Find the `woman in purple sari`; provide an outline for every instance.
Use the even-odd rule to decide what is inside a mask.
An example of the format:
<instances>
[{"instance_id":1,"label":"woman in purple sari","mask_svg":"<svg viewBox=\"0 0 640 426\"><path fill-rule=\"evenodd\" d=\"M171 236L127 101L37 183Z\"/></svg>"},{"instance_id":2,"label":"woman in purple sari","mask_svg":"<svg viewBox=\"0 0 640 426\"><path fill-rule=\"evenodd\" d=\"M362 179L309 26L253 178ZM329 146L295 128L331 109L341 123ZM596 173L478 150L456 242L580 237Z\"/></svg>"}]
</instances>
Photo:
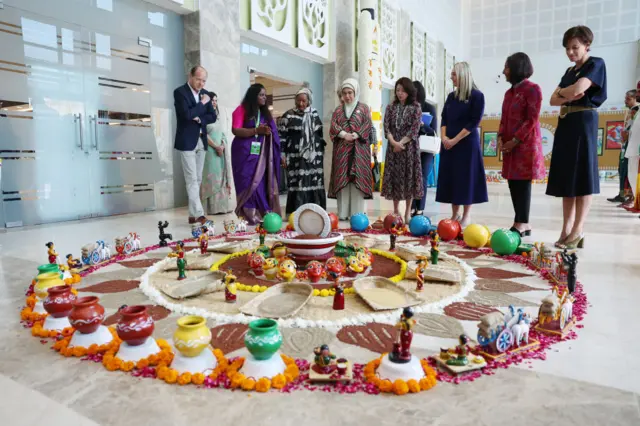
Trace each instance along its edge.
<instances>
[{"instance_id":1,"label":"woman in purple sari","mask_svg":"<svg viewBox=\"0 0 640 426\"><path fill-rule=\"evenodd\" d=\"M280 151L280 142L276 125L267 106L267 97L265 88L260 84L253 84L247 91L241 105L236 108L232 115L232 132L235 136L231 147L233 175L237 199L237 205L235 212L238 216L245 218L250 225L258 224L264 215L269 212L281 213L279 201Z\"/></svg>"}]
</instances>

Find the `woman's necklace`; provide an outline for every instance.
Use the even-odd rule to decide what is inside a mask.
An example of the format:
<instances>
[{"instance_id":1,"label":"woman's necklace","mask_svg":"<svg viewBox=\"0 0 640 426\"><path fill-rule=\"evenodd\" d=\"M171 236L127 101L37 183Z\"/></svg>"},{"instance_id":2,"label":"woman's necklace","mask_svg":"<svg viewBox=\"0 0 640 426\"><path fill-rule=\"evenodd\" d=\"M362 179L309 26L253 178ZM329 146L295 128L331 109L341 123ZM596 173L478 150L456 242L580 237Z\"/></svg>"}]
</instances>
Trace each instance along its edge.
<instances>
[{"instance_id":1,"label":"woman's necklace","mask_svg":"<svg viewBox=\"0 0 640 426\"><path fill-rule=\"evenodd\" d=\"M406 109L404 104L400 103L398 103L398 111L396 117L396 130L399 130L402 123L403 123L404 119L404 114Z\"/></svg>"}]
</instances>

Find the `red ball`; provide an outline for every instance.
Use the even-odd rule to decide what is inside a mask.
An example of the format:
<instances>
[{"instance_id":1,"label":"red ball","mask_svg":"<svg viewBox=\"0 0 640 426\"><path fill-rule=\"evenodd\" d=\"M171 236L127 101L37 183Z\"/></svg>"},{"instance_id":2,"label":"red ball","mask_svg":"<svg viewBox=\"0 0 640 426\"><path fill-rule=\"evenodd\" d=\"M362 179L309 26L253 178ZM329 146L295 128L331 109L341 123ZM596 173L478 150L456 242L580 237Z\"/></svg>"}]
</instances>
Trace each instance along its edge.
<instances>
[{"instance_id":1,"label":"red ball","mask_svg":"<svg viewBox=\"0 0 640 426\"><path fill-rule=\"evenodd\" d=\"M385 231L390 232L394 222L399 222L397 223L401 226L403 224L403 220L401 216L397 214L391 213L386 216L384 220L383 225Z\"/></svg>"},{"instance_id":2,"label":"red ball","mask_svg":"<svg viewBox=\"0 0 640 426\"><path fill-rule=\"evenodd\" d=\"M332 212L328 214L330 219L331 225L331 230L335 231L336 230L339 228L339 219L337 215L334 213Z\"/></svg>"},{"instance_id":3,"label":"red ball","mask_svg":"<svg viewBox=\"0 0 640 426\"><path fill-rule=\"evenodd\" d=\"M456 239L460 235L461 231L461 227L458 221L453 220L449 219L444 219L439 222L438 226L437 231L440 237L444 241L450 241Z\"/></svg>"}]
</instances>

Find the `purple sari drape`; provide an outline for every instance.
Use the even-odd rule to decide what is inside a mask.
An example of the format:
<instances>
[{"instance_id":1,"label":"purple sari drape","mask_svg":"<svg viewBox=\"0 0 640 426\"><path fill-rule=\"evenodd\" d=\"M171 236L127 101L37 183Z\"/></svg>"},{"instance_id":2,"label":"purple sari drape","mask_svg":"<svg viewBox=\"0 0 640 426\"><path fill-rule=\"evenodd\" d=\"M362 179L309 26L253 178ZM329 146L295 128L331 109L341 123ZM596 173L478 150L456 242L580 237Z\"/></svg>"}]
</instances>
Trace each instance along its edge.
<instances>
[{"instance_id":1,"label":"purple sari drape","mask_svg":"<svg viewBox=\"0 0 640 426\"><path fill-rule=\"evenodd\" d=\"M257 139L254 137L244 138L236 136L231 145L232 161L232 168L237 200L237 205L235 212L239 217L243 217L252 225L259 223L265 214L272 211L280 215L281 211L279 200L280 157L280 141L275 122L271 119L268 123L264 117L260 117L260 124L268 124L271 129L271 136L259 136L257 141L261 143L261 150L259 155L251 155L251 143ZM255 118L246 119L244 107L240 106L233 113L233 128L255 128Z\"/></svg>"}]
</instances>

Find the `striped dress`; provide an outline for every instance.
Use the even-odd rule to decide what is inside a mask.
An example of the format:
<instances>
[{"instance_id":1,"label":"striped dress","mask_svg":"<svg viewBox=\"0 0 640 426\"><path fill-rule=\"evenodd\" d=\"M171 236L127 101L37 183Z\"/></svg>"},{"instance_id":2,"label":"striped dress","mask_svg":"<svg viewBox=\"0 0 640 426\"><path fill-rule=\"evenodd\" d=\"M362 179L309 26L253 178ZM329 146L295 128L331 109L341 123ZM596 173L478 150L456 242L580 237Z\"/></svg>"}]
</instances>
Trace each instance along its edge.
<instances>
[{"instance_id":1,"label":"striped dress","mask_svg":"<svg viewBox=\"0 0 640 426\"><path fill-rule=\"evenodd\" d=\"M324 152L326 144L323 138L323 126L317 110L312 109L310 113L312 117L313 129L311 152L306 152L303 137L303 113L292 108L284 114L279 121L279 131L282 151L285 155L288 187L288 195L286 209L287 216L302 205L308 203L315 203L326 209L326 199L324 181Z\"/></svg>"},{"instance_id":2,"label":"striped dress","mask_svg":"<svg viewBox=\"0 0 640 426\"><path fill-rule=\"evenodd\" d=\"M358 103L349 119L346 118L343 104L334 111L331 122L330 136L334 144L333 148L332 169L330 184L328 194L328 198L337 198L337 194L349 184L353 183L366 199L372 199L373 185L371 163L371 152L369 140L372 129L372 125L370 109L366 104ZM348 142L338 136L342 130L348 133L355 132L360 136L356 142Z\"/></svg>"}]
</instances>

